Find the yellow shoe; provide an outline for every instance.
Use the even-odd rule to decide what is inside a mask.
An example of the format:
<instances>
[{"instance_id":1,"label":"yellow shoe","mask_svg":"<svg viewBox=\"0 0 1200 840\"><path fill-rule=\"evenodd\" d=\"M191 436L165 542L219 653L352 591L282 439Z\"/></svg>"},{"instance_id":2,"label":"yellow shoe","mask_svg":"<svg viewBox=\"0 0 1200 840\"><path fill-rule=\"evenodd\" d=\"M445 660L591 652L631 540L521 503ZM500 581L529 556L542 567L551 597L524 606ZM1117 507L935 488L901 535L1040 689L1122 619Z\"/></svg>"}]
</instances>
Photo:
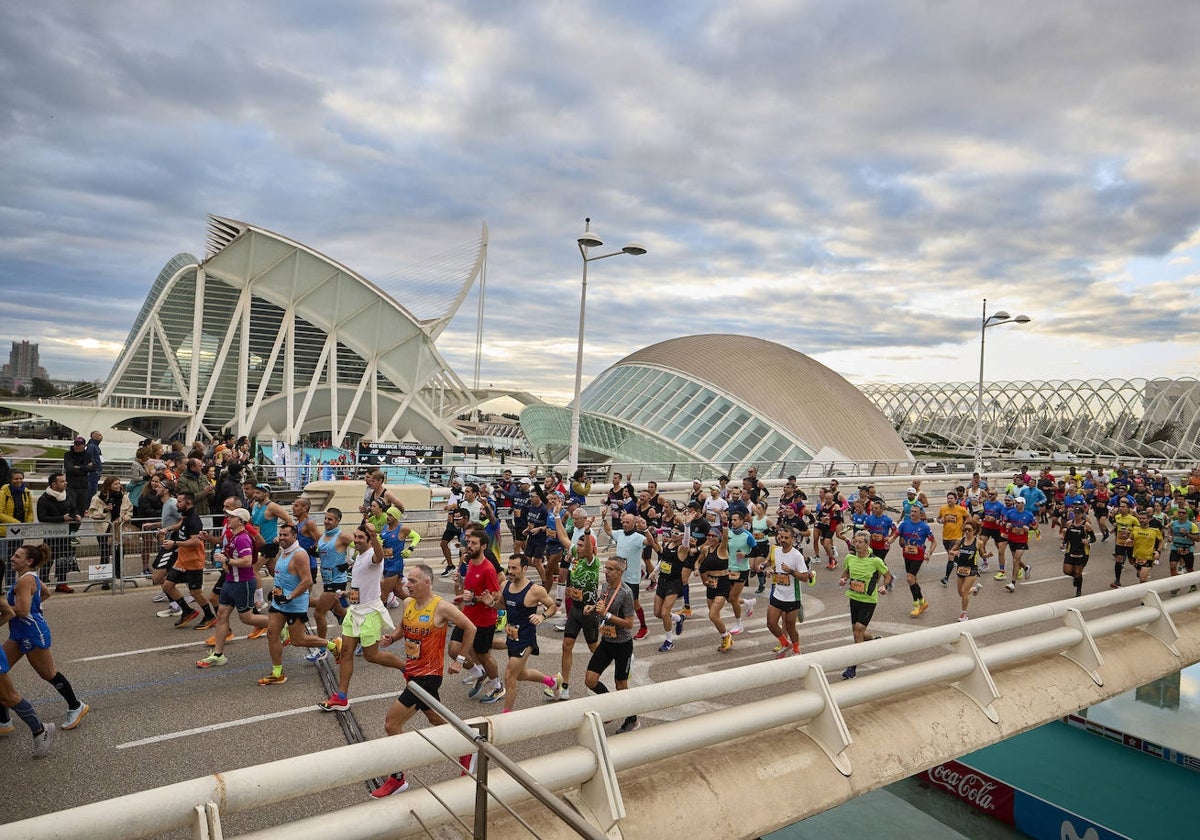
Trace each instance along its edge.
<instances>
[{"instance_id":1,"label":"yellow shoe","mask_svg":"<svg viewBox=\"0 0 1200 840\"><path fill-rule=\"evenodd\" d=\"M912 610L910 612L910 617L916 618L920 615L922 611L920 601L914 601Z\"/></svg>"},{"instance_id":2,"label":"yellow shoe","mask_svg":"<svg viewBox=\"0 0 1200 840\"><path fill-rule=\"evenodd\" d=\"M730 651L733 646L733 639L731 635L724 635L722 641L717 651L724 653Z\"/></svg>"},{"instance_id":3,"label":"yellow shoe","mask_svg":"<svg viewBox=\"0 0 1200 840\"><path fill-rule=\"evenodd\" d=\"M282 673L277 676L273 674L268 675L258 680L258 685L263 686L286 683L287 679L285 674Z\"/></svg>"},{"instance_id":4,"label":"yellow shoe","mask_svg":"<svg viewBox=\"0 0 1200 840\"><path fill-rule=\"evenodd\" d=\"M928 609L929 607L928 603L926 599L921 599L918 605L917 612L918 616Z\"/></svg>"}]
</instances>

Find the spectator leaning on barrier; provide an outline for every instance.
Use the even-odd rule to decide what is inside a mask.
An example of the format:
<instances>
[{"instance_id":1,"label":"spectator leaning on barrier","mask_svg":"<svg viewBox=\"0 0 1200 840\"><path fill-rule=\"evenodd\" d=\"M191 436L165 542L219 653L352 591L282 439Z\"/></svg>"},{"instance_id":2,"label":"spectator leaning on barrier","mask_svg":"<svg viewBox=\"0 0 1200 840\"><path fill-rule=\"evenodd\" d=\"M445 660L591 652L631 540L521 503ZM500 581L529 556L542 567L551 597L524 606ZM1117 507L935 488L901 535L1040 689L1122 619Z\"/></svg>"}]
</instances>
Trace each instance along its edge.
<instances>
[{"instance_id":1,"label":"spectator leaning on barrier","mask_svg":"<svg viewBox=\"0 0 1200 840\"><path fill-rule=\"evenodd\" d=\"M63 473L55 472L50 475L47 489L39 496L36 507L37 521L41 523L78 523L82 516L72 512L68 501L67 482ZM70 569L70 542L68 536L54 536L45 540L50 547L55 567L56 592L69 593L74 591L66 582Z\"/></svg>"},{"instance_id":2,"label":"spectator leaning on barrier","mask_svg":"<svg viewBox=\"0 0 1200 840\"><path fill-rule=\"evenodd\" d=\"M11 472L10 479L0 486L0 523L16 524L33 522L35 511L32 495L24 483L24 474L20 471ZM0 564L4 565L4 587L6 591L11 585L12 572L6 563L12 553L21 542L20 538L8 534L4 526L0 524Z\"/></svg>"}]
</instances>

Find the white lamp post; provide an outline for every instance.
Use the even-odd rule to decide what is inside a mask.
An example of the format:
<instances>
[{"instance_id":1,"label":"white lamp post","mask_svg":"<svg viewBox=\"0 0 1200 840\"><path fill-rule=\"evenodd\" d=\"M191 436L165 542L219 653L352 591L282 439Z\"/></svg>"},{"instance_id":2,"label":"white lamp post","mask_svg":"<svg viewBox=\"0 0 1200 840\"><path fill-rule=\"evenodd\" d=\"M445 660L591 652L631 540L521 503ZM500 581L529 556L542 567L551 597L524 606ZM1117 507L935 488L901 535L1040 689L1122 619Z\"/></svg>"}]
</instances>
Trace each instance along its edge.
<instances>
[{"instance_id":1,"label":"white lamp post","mask_svg":"<svg viewBox=\"0 0 1200 840\"><path fill-rule=\"evenodd\" d=\"M983 398L984 376L984 362L986 331L989 327L1012 323L1025 324L1032 320L1026 315L1019 315L1014 318L1004 311L997 312L991 316L987 316L987 300L983 299L980 346L980 360L976 407L976 417L974 465L975 472L982 473L983 427Z\"/></svg>"},{"instance_id":2,"label":"white lamp post","mask_svg":"<svg viewBox=\"0 0 1200 840\"><path fill-rule=\"evenodd\" d=\"M583 263L576 366L575 375L574 400L572 412L570 446L570 472L572 476L579 466L579 445L581 414L581 391L585 322L587 281L588 263L595 261L624 254L638 256L646 253L646 248L636 242L630 242L619 250L596 256L589 256L589 249L603 247L603 242L590 228L590 217L585 222L585 231L576 239Z\"/></svg>"}]
</instances>

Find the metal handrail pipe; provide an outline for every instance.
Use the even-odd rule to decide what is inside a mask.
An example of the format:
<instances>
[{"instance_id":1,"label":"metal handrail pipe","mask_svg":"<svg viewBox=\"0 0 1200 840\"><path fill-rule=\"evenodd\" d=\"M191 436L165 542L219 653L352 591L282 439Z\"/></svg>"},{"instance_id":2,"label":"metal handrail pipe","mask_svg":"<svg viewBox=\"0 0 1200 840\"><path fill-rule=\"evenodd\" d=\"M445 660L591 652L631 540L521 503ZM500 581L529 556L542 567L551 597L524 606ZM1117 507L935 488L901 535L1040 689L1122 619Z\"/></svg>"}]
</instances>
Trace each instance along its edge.
<instances>
[{"instance_id":1,"label":"metal handrail pipe","mask_svg":"<svg viewBox=\"0 0 1200 840\"><path fill-rule=\"evenodd\" d=\"M908 692L936 683L954 681L970 674L976 667L975 660L964 654L952 653L934 659L886 670L830 685L830 691L838 707L844 709Z\"/></svg>"},{"instance_id":2,"label":"metal handrail pipe","mask_svg":"<svg viewBox=\"0 0 1200 840\"><path fill-rule=\"evenodd\" d=\"M1026 660L1035 655L1058 653L1068 650L1083 640L1083 633L1076 628L1064 626L1049 631L980 648L980 656L986 666L992 669Z\"/></svg>"}]
</instances>

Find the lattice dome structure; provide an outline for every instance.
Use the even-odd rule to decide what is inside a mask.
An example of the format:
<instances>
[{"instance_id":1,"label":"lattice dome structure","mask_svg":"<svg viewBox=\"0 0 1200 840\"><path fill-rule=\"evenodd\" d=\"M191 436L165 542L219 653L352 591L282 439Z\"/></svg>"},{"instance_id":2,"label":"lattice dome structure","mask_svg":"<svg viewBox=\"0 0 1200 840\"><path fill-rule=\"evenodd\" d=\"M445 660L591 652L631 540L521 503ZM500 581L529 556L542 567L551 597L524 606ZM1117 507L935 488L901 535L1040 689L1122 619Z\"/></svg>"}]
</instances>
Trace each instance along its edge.
<instances>
[{"instance_id":1,"label":"lattice dome structure","mask_svg":"<svg viewBox=\"0 0 1200 840\"><path fill-rule=\"evenodd\" d=\"M997 382L985 384L983 400L983 446L1000 450L1031 449L1105 455L1186 460L1200 459L1200 379L1160 379ZM860 390L875 403L909 445L932 445L969 451L975 446L977 383L864 384Z\"/></svg>"}]
</instances>

